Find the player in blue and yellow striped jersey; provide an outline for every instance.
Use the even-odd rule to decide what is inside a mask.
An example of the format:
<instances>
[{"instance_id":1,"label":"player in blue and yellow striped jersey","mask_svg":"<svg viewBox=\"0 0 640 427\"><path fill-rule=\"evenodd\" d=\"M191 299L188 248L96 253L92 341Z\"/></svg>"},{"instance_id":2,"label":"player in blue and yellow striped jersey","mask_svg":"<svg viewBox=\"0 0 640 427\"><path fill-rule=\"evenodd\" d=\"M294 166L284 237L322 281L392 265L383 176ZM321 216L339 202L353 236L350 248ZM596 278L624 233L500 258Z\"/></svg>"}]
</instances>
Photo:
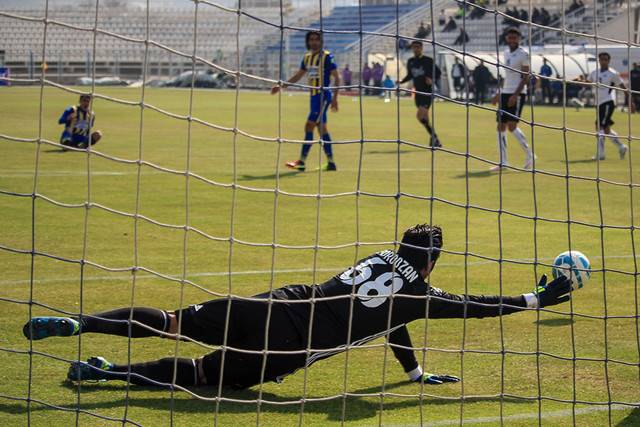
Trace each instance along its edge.
<instances>
[{"instance_id":1,"label":"player in blue and yellow striped jersey","mask_svg":"<svg viewBox=\"0 0 640 427\"><path fill-rule=\"evenodd\" d=\"M331 138L326 124L327 120L327 110L330 105L333 112L338 110L338 89L330 90L331 78L333 78L334 86L340 86L340 78L333 55L327 50L323 49L322 33L315 31L309 31L306 36L306 46L308 51L304 56L299 69L282 87L286 87L290 83L295 83L308 73L308 84L310 88L310 110L305 127L305 141L313 141L313 130L317 127L322 140L322 145L328 161L324 169L330 171L337 170L333 157ZM312 145L311 143L305 143L302 147L300 156L298 160L285 163L287 167L301 171L305 171L305 162ZM271 94L277 94L281 87L276 85L271 89Z\"/></svg>"},{"instance_id":2,"label":"player in blue and yellow striped jersey","mask_svg":"<svg viewBox=\"0 0 640 427\"><path fill-rule=\"evenodd\" d=\"M102 133L98 131L91 132L95 121L95 113L90 110L92 96L88 94L84 94L80 96L79 104L76 106L71 106L67 107L57 122L65 127L60 139L60 145L83 149L88 147L90 139L92 145L96 144L102 137Z\"/></svg>"}]
</instances>

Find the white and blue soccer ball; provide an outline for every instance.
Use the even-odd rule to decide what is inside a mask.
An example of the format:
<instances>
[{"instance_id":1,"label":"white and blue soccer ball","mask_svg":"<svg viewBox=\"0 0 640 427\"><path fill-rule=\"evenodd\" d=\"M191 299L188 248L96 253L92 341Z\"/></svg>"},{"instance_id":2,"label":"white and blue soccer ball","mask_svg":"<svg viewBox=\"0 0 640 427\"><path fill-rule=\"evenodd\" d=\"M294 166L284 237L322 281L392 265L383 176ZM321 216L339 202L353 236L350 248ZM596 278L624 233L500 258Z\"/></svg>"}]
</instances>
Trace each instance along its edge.
<instances>
[{"instance_id":1,"label":"white and blue soccer ball","mask_svg":"<svg viewBox=\"0 0 640 427\"><path fill-rule=\"evenodd\" d=\"M578 251L573 250L571 251L567 251L562 253L555 258L552 269L552 274L554 279L564 275L570 279L575 289L576 284L578 288L582 288L590 278L591 268L588 258L582 253Z\"/></svg>"}]
</instances>

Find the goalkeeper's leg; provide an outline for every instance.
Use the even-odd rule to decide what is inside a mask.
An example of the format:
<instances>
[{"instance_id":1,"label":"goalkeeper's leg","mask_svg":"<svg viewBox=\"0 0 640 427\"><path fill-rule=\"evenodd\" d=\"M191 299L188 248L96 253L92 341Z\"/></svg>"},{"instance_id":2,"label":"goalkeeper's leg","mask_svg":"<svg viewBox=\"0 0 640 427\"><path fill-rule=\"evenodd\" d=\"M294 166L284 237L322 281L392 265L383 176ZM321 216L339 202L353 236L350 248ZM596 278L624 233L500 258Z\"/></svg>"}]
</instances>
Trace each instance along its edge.
<instances>
[{"instance_id":1,"label":"goalkeeper's leg","mask_svg":"<svg viewBox=\"0 0 640 427\"><path fill-rule=\"evenodd\" d=\"M266 316L266 304L245 301L236 301L232 304L235 308L231 313L232 318L227 325L228 305L232 302L227 299L217 299L186 307L175 311L166 311L154 308L136 307L121 308L101 313L74 317L34 317L24 325L23 332L26 338L36 340L54 336L70 336L90 332L136 338L158 336L170 338L185 337L211 345L221 345L227 335L230 340L241 341L249 328L254 328L257 323L249 321L253 317L236 315L236 312L258 313L254 315Z\"/></svg>"},{"instance_id":2,"label":"goalkeeper's leg","mask_svg":"<svg viewBox=\"0 0 640 427\"><path fill-rule=\"evenodd\" d=\"M272 381L279 382L286 376L303 367L305 363L305 356L302 342L283 340L286 344L282 349L293 350L290 354L276 353L269 353L265 356L262 351L248 352L229 349L225 352L218 350L198 359L175 358L166 358L149 362L119 365L112 363L101 357L91 357L86 362L78 361L72 362L67 375L70 381L110 381L115 380L128 381L133 384L151 386L170 386L175 379L175 384L185 387L192 386L207 386L218 387L222 375L222 385L238 389L244 389L260 383Z\"/></svg>"},{"instance_id":3,"label":"goalkeeper's leg","mask_svg":"<svg viewBox=\"0 0 640 427\"><path fill-rule=\"evenodd\" d=\"M72 362L67 374L67 378L72 381L108 381L115 380L128 381L133 384L151 386L169 386L173 384L179 385L184 387L206 385L206 381L201 367L202 359L173 358L164 358L159 360L141 363L127 364L120 365L112 363L101 357L91 357L85 362L78 361Z\"/></svg>"},{"instance_id":4,"label":"goalkeeper's leg","mask_svg":"<svg viewBox=\"0 0 640 427\"><path fill-rule=\"evenodd\" d=\"M71 336L89 332L138 338L162 335L163 332L172 333L176 328L175 315L160 309L137 307L135 308L122 308L100 313L78 317L54 317L46 316L33 318L24 325L23 333L27 339L38 340L53 336ZM135 322L129 322L130 315Z\"/></svg>"}]
</instances>

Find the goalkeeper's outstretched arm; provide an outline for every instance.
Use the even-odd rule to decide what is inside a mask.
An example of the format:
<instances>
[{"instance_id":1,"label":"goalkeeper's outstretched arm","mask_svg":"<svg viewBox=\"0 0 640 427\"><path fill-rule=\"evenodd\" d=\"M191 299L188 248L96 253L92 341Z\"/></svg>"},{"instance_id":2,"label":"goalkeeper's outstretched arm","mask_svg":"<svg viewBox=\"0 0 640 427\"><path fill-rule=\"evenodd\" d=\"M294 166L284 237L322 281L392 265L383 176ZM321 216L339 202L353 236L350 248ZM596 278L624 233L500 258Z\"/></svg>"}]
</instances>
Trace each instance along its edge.
<instances>
[{"instance_id":1,"label":"goalkeeper's outstretched arm","mask_svg":"<svg viewBox=\"0 0 640 427\"><path fill-rule=\"evenodd\" d=\"M448 293L438 288L429 287L428 294L428 318L474 318L493 317L510 314L528 309L535 309L560 304L570 299L571 283L564 275L547 284L547 276L543 275L535 290L530 293L514 296L457 295ZM416 359L410 337L406 326L402 326L389 334L388 339L395 356L402 365L410 380L427 384L438 384L460 381L457 377L449 375L433 374L424 372Z\"/></svg>"},{"instance_id":2,"label":"goalkeeper's outstretched arm","mask_svg":"<svg viewBox=\"0 0 640 427\"><path fill-rule=\"evenodd\" d=\"M429 287L428 293L429 301L427 314L429 318L474 318L495 317L521 311L528 308L532 309L545 307L559 304L570 300L571 282L566 276L561 276L547 284L547 276L543 274L536 288L533 292L516 296L455 295L434 287Z\"/></svg>"}]
</instances>

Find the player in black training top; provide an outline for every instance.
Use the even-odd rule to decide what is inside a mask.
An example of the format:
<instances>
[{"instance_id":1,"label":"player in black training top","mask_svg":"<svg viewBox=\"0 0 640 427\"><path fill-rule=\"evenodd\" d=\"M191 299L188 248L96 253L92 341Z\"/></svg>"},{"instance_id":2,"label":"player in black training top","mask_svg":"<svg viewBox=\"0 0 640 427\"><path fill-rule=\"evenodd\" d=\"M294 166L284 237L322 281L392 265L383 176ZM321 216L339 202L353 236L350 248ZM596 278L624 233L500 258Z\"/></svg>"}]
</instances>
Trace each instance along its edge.
<instances>
[{"instance_id":1,"label":"player in black training top","mask_svg":"<svg viewBox=\"0 0 640 427\"><path fill-rule=\"evenodd\" d=\"M198 359L168 358L142 363L114 365L101 357L92 357L86 362L72 362L67 376L71 381L94 380L129 380L133 384L167 386L173 383L182 386L217 386L221 380L223 385L238 388L246 388L264 381L280 381L286 376L317 361L380 337L385 337L410 380L433 384L458 381L457 377L424 373L414 354L406 325L414 320L426 318L479 318L504 315L531 308L543 307L558 304L570 298L571 282L563 276L547 284L545 275L533 293L510 297L461 295L450 294L425 282L439 257L442 244L442 229L422 224L412 227L405 231L399 251L386 250L373 254L322 284L316 285L291 285L249 298L234 297L209 301L174 311L166 311L154 308L126 308L80 317L33 317L23 328L25 336L34 340L52 336L68 336L91 332L136 338L156 336L188 338L215 346L226 345L226 350L219 349ZM269 352L263 369L263 352L266 348ZM315 299L315 309L311 310L310 298ZM311 335L309 329L311 312L313 316Z\"/></svg>"},{"instance_id":2,"label":"player in black training top","mask_svg":"<svg viewBox=\"0 0 640 427\"><path fill-rule=\"evenodd\" d=\"M423 124L430 136L430 145L433 147L441 147L442 145L435 131L429 123L429 110L432 103L433 83L440 79L441 72L438 66L434 64L433 59L423 55L423 45L421 41L414 40L411 44L414 56L408 60L407 67L407 75L398 84L402 84L412 80L415 91L415 104L418 109L416 116L418 121Z\"/></svg>"}]
</instances>

